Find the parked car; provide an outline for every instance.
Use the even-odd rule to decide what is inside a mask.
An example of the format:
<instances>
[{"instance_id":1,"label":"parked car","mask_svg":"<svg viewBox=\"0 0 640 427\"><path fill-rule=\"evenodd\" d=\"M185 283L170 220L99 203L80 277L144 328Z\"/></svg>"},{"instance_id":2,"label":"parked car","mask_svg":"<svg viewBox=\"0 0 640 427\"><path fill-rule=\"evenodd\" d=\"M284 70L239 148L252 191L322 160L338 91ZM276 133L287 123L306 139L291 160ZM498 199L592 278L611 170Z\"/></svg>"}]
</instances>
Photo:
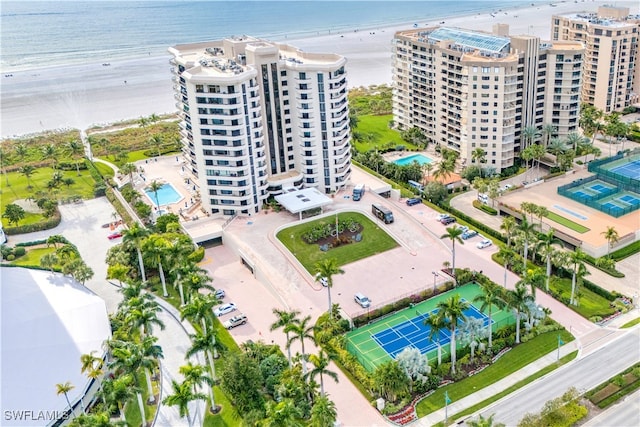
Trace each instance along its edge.
<instances>
[{"instance_id":1,"label":"parked car","mask_svg":"<svg viewBox=\"0 0 640 427\"><path fill-rule=\"evenodd\" d=\"M458 228L464 233L468 231L469 229L469 227L465 226L459 226Z\"/></svg>"},{"instance_id":2,"label":"parked car","mask_svg":"<svg viewBox=\"0 0 640 427\"><path fill-rule=\"evenodd\" d=\"M466 240L475 236L478 235L478 232L474 230L467 230L461 235L461 239Z\"/></svg>"},{"instance_id":3,"label":"parked car","mask_svg":"<svg viewBox=\"0 0 640 427\"><path fill-rule=\"evenodd\" d=\"M406 200L406 204L409 206L413 206L414 205L422 203L420 198L410 198Z\"/></svg>"},{"instance_id":4,"label":"parked car","mask_svg":"<svg viewBox=\"0 0 640 427\"><path fill-rule=\"evenodd\" d=\"M450 217L446 217L440 220L441 224L446 225L453 223L457 221L456 218L452 217L448 216Z\"/></svg>"},{"instance_id":5,"label":"parked car","mask_svg":"<svg viewBox=\"0 0 640 427\"><path fill-rule=\"evenodd\" d=\"M223 299L224 298L226 294L224 290L220 289L216 289L214 293L215 298L219 299Z\"/></svg>"},{"instance_id":6,"label":"parked car","mask_svg":"<svg viewBox=\"0 0 640 427\"><path fill-rule=\"evenodd\" d=\"M362 308L367 308L369 307L371 303L370 299L361 293L355 293L354 298L355 302L359 304Z\"/></svg>"},{"instance_id":7,"label":"parked car","mask_svg":"<svg viewBox=\"0 0 640 427\"><path fill-rule=\"evenodd\" d=\"M451 217L450 216L450 215L446 213L441 213L436 216L437 221L441 221L445 218Z\"/></svg>"},{"instance_id":8,"label":"parked car","mask_svg":"<svg viewBox=\"0 0 640 427\"><path fill-rule=\"evenodd\" d=\"M488 239L484 239L477 243L476 247L480 249L483 249L492 245L492 241Z\"/></svg>"},{"instance_id":9,"label":"parked car","mask_svg":"<svg viewBox=\"0 0 640 427\"><path fill-rule=\"evenodd\" d=\"M325 277L319 277L319 273L317 273L316 276L317 281L324 287L327 287L328 285L328 279Z\"/></svg>"},{"instance_id":10,"label":"parked car","mask_svg":"<svg viewBox=\"0 0 640 427\"><path fill-rule=\"evenodd\" d=\"M218 317L225 315L234 311L237 309L235 304L233 303L226 303L214 309L214 315Z\"/></svg>"},{"instance_id":11,"label":"parked car","mask_svg":"<svg viewBox=\"0 0 640 427\"><path fill-rule=\"evenodd\" d=\"M118 230L119 231L116 231L107 236L109 240L113 240L122 237L122 231Z\"/></svg>"},{"instance_id":12,"label":"parked car","mask_svg":"<svg viewBox=\"0 0 640 427\"><path fill-rule=\"evenodd\" d=\"M223 326L227 329L231 329L237 326L243 325L247 323L247 316L243 314L239 314L232 317L223 323Z\"/></svg>"}]
</instances>

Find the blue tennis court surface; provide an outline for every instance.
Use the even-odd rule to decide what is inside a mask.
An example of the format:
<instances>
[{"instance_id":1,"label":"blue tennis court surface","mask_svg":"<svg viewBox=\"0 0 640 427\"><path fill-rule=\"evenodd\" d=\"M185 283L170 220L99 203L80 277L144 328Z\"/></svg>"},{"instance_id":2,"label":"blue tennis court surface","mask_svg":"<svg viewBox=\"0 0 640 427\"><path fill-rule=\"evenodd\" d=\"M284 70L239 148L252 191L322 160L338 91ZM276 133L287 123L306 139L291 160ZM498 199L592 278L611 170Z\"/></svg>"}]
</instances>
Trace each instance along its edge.
<instances>
[{"instance_id":1,"label":"blue tennis court surface","mask_svg":"<svg viewBox=\"0 0 640 427\"><path fill-rule=\"evenodd\" d=\"M610 171L620 175L623 175L630 178L640 180L640 160L635 160L624 164L610 169Z\"/></svg>"},{"instance_id":2,"label":"blue tennis court surface","mask_svg":"<svg viewBox=\"0 0 640 427\"><path fill-rule=\"evenodd\" d=\"M612 187L608 187L604 185L600 184L595 184L590 187L590 188L600 193L611 191Z\"/></svg>"},{"instance_id":3,"label":"blue tennis court surface","mask_svg":"<svg viewBox=\"0 0 640 427\"><path fill-rule=\"evenodd\" d=\"M611 211L612 212L620 212L624 211L624 209L615 204L611 203L612 202L608 202L601 205L601 206L607 210Z\"/></svg>"},{"instance_id":4,"label":"blue tennis court surface","mask_svg":"<svg viewBox=\"0 0 640 427\"><path fill-rule=\"evenodd\" d=\"M587 193L581 190L578 190L573 193L573 194L578 197L580 198L587 199L591 199L595 197L595 195Z\"/></svg>"},{"instance_id":5,"label":"blue tennis court surface","mask_svg":"<svg viewBox=\"0 0 640 427\"><path fill-rule=\"evenodd\" d=\"M407 347L411 346L417 349L423 354L429 352L437 347L438 338L441 346L449 344L451 339L449 330L444 329L439 332L439 338L434 337L434 342L429 337L431 330L429 326L424 325L424 321L430 314L438 311L437 309L429 313L419 314L413 318L402 323L386 329L371 336L393 359ZM489 318L472 305L468 309L464 311L464 315L468 318L472 317L482 320L485 327L489 325Z\"/></svg>"},{"instance_id":6,"label":"blue tennis court surface","mask_svg":"<svg viewBox=\"0 0 640 427\"><path fill-rule=\"evenodd\" d=\"M620 200L624 202L633 206L637 206L640 205L640 199L637 198L629 194L626 194L622 196L617 199Z\"/></svg>"}]
</instances>

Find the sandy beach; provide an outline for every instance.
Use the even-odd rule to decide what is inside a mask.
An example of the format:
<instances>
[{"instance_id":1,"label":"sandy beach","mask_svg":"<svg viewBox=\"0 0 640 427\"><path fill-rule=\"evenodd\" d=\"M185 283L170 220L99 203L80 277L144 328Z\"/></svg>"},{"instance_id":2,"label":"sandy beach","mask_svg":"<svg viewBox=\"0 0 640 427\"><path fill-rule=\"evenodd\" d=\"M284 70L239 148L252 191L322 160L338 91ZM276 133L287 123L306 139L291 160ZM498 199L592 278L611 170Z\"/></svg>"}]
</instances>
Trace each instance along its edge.
<instances>
[{"instance_id":1,"label":"sandy beach","mask_svg":"<svg viewBox=\"0 0 640 427\"><path fill-rule=\"evenodd\" d=\"M74 66L44 68L20 72L11 72L9 77L4 70L0 81L1 109L0 136L4 138L62 128L87 128L93 125L175 111L169 61L170 55L157 57L145 57L125 61ZM568 1L531 7L525 0L527 7L498 10L488 13L452 18L440 18L425 22L414 22L392 27L353 30L348 32L327 34L305 39L282 41L307 51L336 53L346 56L349 86L354 87L375 84L391 84L391 42L396 31L414 28L415 23L420 28L439 25L490 31L495 23L510 24L510 34L529 34L538 36L545 40L550 39L551 15L579 12L596 12L598 6L612 2L604 0ZM638 1L615 1L616 6L630 7L633 13L639 13Z\"/></svg>"}]
</instances>

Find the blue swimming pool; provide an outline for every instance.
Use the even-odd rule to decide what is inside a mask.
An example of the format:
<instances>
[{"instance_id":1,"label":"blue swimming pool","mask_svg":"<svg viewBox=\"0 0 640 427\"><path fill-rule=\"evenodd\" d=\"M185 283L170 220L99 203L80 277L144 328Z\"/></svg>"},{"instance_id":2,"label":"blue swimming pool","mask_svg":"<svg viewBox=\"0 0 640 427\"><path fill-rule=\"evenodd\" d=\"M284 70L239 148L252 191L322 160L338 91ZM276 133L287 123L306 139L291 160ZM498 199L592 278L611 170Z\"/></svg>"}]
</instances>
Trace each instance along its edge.
<instances>
[{"instance_id":1,"label":"blue swimming pool","mask_svg":"<svg viewBox=\"0 0 640 427\"><path fill-rule=\"evenodd\" d=\"M171 184L165 183L167 184L163 184L157 192L157 202L156 200L156 193L149 188L144 189L147 196L151 201L154 206L160 206L177 203L179 201L183 198L175 189Z\"/></svg>"},{"instance_id":2,"label":"blue swimming pool","mask_svg":"<svg viewBox=\"0 0 640 427\"><path fill-rule=\"evenodd\" d=\"M432 159L422 154L415 154L405 157L404 157L394 161L395 164L402 166L408 165L415 161L419 163L420 165L432 163L433 161Z\"/></svg>"}]
</instances>

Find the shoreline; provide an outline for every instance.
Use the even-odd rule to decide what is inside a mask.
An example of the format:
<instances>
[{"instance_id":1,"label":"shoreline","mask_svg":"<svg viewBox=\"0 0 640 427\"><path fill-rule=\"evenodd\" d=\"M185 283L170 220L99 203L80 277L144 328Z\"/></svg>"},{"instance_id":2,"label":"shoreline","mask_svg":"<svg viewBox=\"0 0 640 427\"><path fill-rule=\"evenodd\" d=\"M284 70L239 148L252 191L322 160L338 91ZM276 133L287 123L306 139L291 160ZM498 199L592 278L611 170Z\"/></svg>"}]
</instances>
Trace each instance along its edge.
<instances>
[{"instance_id":1,"label":"shoreline","mask_svg":"<svg viewBox=\"0 0 640 427\"><path fill-rule=\"evenodd\" d=\"M49 131L77 128L81 129L156 114L172 113L177 111L173 94L169 61L172 56L168 54L161 56L146 56L108 62L108 67L101 63L71 64L21 71L9 72L12 77L1 76L1 115L0 138L5 139ZM356 29L334 33L327 29L324 34L293 39L286 36L272 41L291 45L310 52L331 52L347 57L347 74L350 88L391 83L391 42L396 31L442 25L491 32L493 24L502 23L510 24L510 34L532 34L549 41L552 15L579 12L596 12L599 5L608 4L607 0L586 0L576 2L568 0L561 2L536 4L532 7L529 2L519 6L448 17L433 17L429 20ZM638 13L637 1L623 0L615 3L620 6L630 7L632 13Z\"/></svg>"}]
</instances>

